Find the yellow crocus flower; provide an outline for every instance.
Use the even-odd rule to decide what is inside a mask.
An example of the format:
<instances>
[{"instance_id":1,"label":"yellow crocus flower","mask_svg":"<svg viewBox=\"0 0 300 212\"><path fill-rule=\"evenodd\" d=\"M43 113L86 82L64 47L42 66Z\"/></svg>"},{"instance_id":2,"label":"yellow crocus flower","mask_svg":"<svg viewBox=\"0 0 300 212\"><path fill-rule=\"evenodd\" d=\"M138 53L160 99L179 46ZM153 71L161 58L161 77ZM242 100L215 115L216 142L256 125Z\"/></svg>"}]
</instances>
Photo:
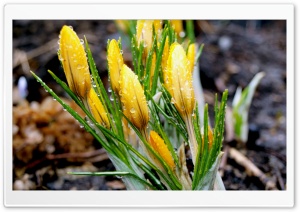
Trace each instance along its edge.
<instances>
[{"instance_id":1,"label":"yellow crocus flower","mask_svg":"<svg viewBox=\"0 0 300 212\"><path fill-rule=\"evenodd\" d=\"M111 82L111 86L114 92L119 93L119 89L120 85L119 84L120 72L124 63L120 48L118 42L114 39L109 42L108 48L107 52L108 50L107 56L109 73Z\"/></svg>"},{"instance_id":2,"label":"yellow crocus flower","mask_svg":"<svg viewBox=\"0 0 300 212\"><path fill-rule=\"evenodd\" d=\"M189 142L193 161L195 165L197 153L197 147L198 145L195 136L192 123L192 114L195 107L195 101L193 85L192 80L192 73L188 69L188 60L185 52L182 46L177 43L173 43L170 48L167 64L167 67L164 71L164 83L166 88L172 96L172 102L175 106L178 111L185 122L189 136Z\"/></svg>"},{"instance_id":3,"label":"yellow crocus flower","mask_svg":"<svg viewBox=\"0 0 300 212\"><path fill-rule=\"evenodd\" d=\"M193 111L195 106L195 102L194 91L192 81L192 75L187 66L188 62L186 54L182 46L177 43L173 43L170 48L169 57L168 55L167 67L164 71L164 82L167 89L173 98L172 100L176 108L183 118L187 117L191 115Z\"/></svg>"},{"instance_id":4,"label":"yellow crocus flower","mask_svg":"<svg viewBox=\"0 0 300 212\"><path fill-rule=\"evenodd\" d=\"M85 99L87 94L91 88L91 81L90 77L89 68L86 55L83 45L74 30L68 26L63 26L63 27L60 33L60 43L59 58L62 64L66 77L69 86L72 91L78 96L82 99Z\"/></svg>"},{"instance_id":5,"label":"yellow crocus flower","mask_svg":"<svg viewBox=\"0 0 300 212\"><path fill-rule=\"evenodd\" d=\"M97 94L93 88L91 88L87 96L87 101L91 112L96 121L103 126L109 129L110 127L110 125L108 117L103 105L100 100Z\"/></svg>"},{"instance_id":6,"label":"yellow crocus flower","mask_svg":"<svg viewBox=\"0 0 300 212\"><path fill-rule=\"evenodd\" d=\"M193 73L195 62L195 57L196 53L195 48L195 43L191 44L190 44L187 51L187 60L188 58L187 68L189 72Z\"/></svg>"},{"instance_id":7,"label":"yellow crocus flower","mask_svg":"<svg viewBox=\"0 0 300 212\"><path fill-rule=\"evenodd\" d=\"M136 74L128 67L124 64L121 71L120 76L120 97L123 107L123 113L132 123L135 126L140 130L145 130L149 120L149 113L147 104L143 89L140 83Z\"/></svg>"},{"instance_id":8,"label":"yellow crocus flower","mask_svg":"<svg viewBox=\"0 0 300 212\"><path fill-rule=\"evenodd\" d=\"M150 144L153 148L165 161L172 169L175 168L175 164L172 156L170 151L167 146L164 142L164 140L154 131L150 131L150 137L149 142Z\"/></svg>"},{"instance_id":9,"label":"yellow crocus flower","mask_svg":"<svg viewBox=\"0 0 300 212\"><path fill-rule=\"evenodd\" d=\"M139 20L137 21L136 30L136 37L138 44L139 47L142 41L145 49L145 58L146 58L152 46L152 38L153 22L155 21L151 20Z\"/></svg>"}]
</instances>

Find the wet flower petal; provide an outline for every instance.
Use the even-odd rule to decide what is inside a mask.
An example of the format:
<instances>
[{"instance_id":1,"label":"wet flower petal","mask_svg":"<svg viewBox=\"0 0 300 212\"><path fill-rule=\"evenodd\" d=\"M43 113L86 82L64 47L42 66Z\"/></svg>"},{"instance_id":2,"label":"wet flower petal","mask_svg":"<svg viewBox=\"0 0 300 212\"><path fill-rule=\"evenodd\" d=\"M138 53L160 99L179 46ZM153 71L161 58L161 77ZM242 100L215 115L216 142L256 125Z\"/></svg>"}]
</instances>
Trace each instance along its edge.
<instances>
[{"instance_id":1,"label":"wet flower petal","mask_svg":"<svg viewBox=\"0 0 300 212\"><path fill-rule=\"evenodd\" d=\"M78 96L83 99L85 99L87 94L91 88L91 82L88 63L85 51L82 43L75 32L71 27L67 26L63 26L63 27L60 33L60 39L59 44L60 42L59 58L62 64L67 80L69 86L72 91Z\"/></svg>"},{"instance_id":2,"label":"wet flower petal","mask_svg":"<svg viewBox=\"0 0 300 212\"><path fill-rule=\"evenodd\" d=\"M123 105L123 112L126 117L139 129L145 129L145 128L148 123L149 119L149 112L146 100L144 93L144 91L138 79L137 75L135 75L135 73L131 71L131 69L124 64L121 71L120 80L120 93L121 101Z\"/></svg>"},{"instance_id":3,"label":"wet flower petal","mask_svg":"<svg viewBox=\"0 0 300 212\"><path fill-rule=\"evenodd\" d=\"M120 48L118 42L114 39L112 40L111 40L108 46L108 51L107 56L109 73L111 82L111 85L114 92L119 93L119 89L120 85L119 84L120 72L124 63Z\"/></svg>"},{"instance_id":4,"label":"wet flower petal","mask_svg":"<svg viewBox=\"0 0 300 212\"><path fill-rule=\"evenodd\" d=\"M110 128L110 125L108 117L103 105L101 102L94 89L92 87L89 92L87 96L87 101L91 112L93 116L99 124L100 124L107 128Z\"/></svg>"},{"instance_id":5,"label":"wet flower petal","mask_svg":"<svg viewBox=\"0 0 300 212\"><path fill-rule=\"evenodd\" d=\"M191 115L193 111L195 106L195 102L194 91L192 83L192 76L191 72L187 70L187 64L188 62L185 51L181 45L177 43L173 43L170 48L169 57L168 56L167 67L164 73L164 82L167 89L170 93L173 98L173 101L176 107L180 114L184 117Z\"/></svg>"},{"instance_id":6,"label":"wet flower petal","mask_svg":"<svg viewBox=\"0 0 300 212\"><path fill-rule=\"evenodd\" d=\"M167 146L164 142L164 141L155 131L151 131L150 133L150 137L149 141L151 146L152 146L154 150L158 152L158 153L172 169L175 167L175 164L172 156L170 151Z\"/></svg>"},{"instance_id":7,"label":"wet flower petal","mask_svg":"<svg viewBox=\"0 0 300 212\"><path fill-rule=\"evenodd\" d=\"M195 62L195 58L196 52L195 47L195 43L191 44L190 44L187 51L187 57L188 61L187 66L188 72L189 70L192 74L193 73Z\"/></svg>"}]
</instances>

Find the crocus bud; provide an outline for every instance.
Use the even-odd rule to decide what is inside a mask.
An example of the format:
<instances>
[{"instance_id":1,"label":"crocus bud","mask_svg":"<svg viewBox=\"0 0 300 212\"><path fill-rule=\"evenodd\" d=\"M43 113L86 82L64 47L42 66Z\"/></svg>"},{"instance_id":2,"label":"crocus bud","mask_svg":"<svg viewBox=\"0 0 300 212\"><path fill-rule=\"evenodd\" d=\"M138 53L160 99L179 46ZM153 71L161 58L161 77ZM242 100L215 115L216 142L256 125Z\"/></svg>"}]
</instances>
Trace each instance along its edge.
<instances>
[{"instance_id":1,"label":"crocus bud","mask_svg":"<svg viewBox=\"0 0 300 212\"><path fill-rule=\"evenodd\" d=\"M124 64L121 71L120 78L120 97L123 107L123 112L126 117L131 121L134 126L141 130L145 129L148 123L149 119L149 113L147 104L143 89L138 79L137 75L128 67Z\"/></svg>"},{"instance_id":2,"label":"crocus bud","mask_svg":"<svg viewBox=\"0 0 300 212\"><path fill-rule=\"evenodd\" d=\"M107 56L109 73L111 82L111 86L114 92L119 93L119 86L120 88L119 82L120 74L123 64L124 64L122 55L118 43L115 39L114 39L110 41L108 45L108 50Z\"/></svg>"},{"instance_id":3,"label":"crocus bud","mask_svg":"<svg viewBox=\"0 0 300 212\"><path fill-rule=\"evenodd\" d=\"M91 88L87 96L87 101L91 112L96 121L103 126L109 129L110 127L110 125L108 117L103 105L100 100L97 94L93 88Z\"/></svg>"},{"instance_id":4,"label":"crocus bud","mask_svg":"<svg viewBox=\"0 0 300 212\"><path fill-rule=\"evenodd\" d=\"M150 144L153 148L164 160L172 169L175 167L175 164L172 156L170 151L167 146L164 142L164 141L155 131L151 131L150 133L150 137L149 142Z\"/></svg>"},{"instance_id":5,"label":"crocus bud","mask_svg":"<svg viewBox=\"0 0 300 212\"><path fill-rule=\"evenodd\" d=\"M136 37L139 47L142 41L145 49L145 58L146 58L152 46L152 42L153 20L139 20L137 21L136 32Z\"/></svg>"},{"instance_id":6,"label":"crocus bud","mask_svg":"<svg viewBox=\"0 0 300 212\"><path fill-rule=\"evenodd\" d=\"M188 63L187 61L187 66L188 72L189 70L192 74L193 73L195 62L195 57L196 53L195 48L195 43L191 44L190 44L187 51L187 57Z\"/></svg>"},{"instance_id":7,"label":"crocus bud","mask_svg":"<svg viewBox=\"0 0 300 212\"><path fill-rule=\"evenodd\" d=\"M164 80L165 86L171 95L172 97L172 103L174 103L176 108L183 118L191 115L193 111L195 106L195 102L194 91L192 81L192 76L191 72L187 70L187 62L188 62L185 51L181 45L177 43L173 43L171 46L167 63L167 67L164 71Z\"/></svg>"},{"instance_id":8,"label":"crocus bud","mask_svg":"<svg viewBox=\"0 0 300 212\"><path fill-rule=\"evenodd\" d=\"M91 88L91 82L88 63L85 51L82 43L73 29L67 26L63 26L63 27L60 33L60 39L59 44L60 42L59 58L62 64L66 77L69 86L72 91L78 96L82 99L85 99L87 94Z\"/></svg>"}]
</instances>

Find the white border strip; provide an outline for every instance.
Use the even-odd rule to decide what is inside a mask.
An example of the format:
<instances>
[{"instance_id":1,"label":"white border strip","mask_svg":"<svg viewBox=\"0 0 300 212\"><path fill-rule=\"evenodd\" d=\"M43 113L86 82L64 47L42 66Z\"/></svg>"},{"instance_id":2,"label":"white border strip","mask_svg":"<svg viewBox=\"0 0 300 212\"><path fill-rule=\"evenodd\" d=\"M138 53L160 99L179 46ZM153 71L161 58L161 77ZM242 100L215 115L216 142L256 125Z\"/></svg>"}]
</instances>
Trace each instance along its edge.
<instances>
[{"instance_id":1,"label":"white border strip","mask_svg":"<svg viewBox=\"0 0 300 212\"><path fill-rule=\"evenodd\" d=\"M118 207L125 206L138 207L142 206L159 207L187 207L210 206L214 207L235 206L272 207L290 207L294 205L294 80L294 5L278 4L274 5L266 4L174 4L91 4L9 4L4 7L4 81L5 94L4 115L5 130L4 141L4 204L8 207L56 206L67 207L93 207L97 206L108 207ZM213 20L228 19L232 20L242 19L246 20L255 19L277 19L287 20L287 191L157 191L42 191L12 191L12 184L12 71L12 21L17 19L29 19L33 20L50 19L54 20L63 19L165 19L207 19Z\"/></svg>"}]
</instances>

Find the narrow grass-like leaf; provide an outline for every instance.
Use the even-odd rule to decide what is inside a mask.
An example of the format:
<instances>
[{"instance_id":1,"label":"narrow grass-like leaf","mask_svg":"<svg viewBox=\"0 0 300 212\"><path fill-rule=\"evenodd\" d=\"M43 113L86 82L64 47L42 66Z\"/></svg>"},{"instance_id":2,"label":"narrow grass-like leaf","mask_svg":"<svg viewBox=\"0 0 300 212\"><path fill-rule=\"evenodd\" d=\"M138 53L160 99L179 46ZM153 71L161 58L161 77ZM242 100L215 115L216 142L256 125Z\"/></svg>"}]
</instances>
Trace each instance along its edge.
<instances>
[{"instance_id":1,"label":"narrow grass-like leaf","mask_svg":"<svg viewBox=\"0 0 300 212\"><path fill-rule=\"evenodd\" d=\"M161 190L165 190L165 188L162 184L160 180L158 179L157 178L153 173L153 171L149 170L146 166L134 158L133 158L135 163L146 173L149 178L149 180L153 185L154 186L158 189Z\"/></svg>"},{"instance_id":2,"label":"narrow grass-like leaf","mask_svg":"<svg viewBox=\"0 0 300 212\"><path fill-rule=\"evenodd\" d=\"M203 143L201 134L200 121L199 115L198 112L198 103L196 103L196 106L194 110L193 124L195 135L198 145L196 160L194 166L194 171L192 187L194 189L200 180L200 174L201 162L203 155L202 149Z\"/></svg>"},{"instance_id":3,"label":"narrow grass-like leaf","mask_svg":"<svg viewBox=\"0 0 300 212\"><path fill-rule=\"evenodd\" d=\"M151 88L150 89L151 74L151 70L153 54L155 50L156 46L156 34L154 37L154 41L152 46L147 56L146 61L145 79L144 82L144 88L147 99L151 98L150 97L148 93L148 92Z\"/></svg>"},{"instance_id":4,"label":"narrow grass-like leaf","mask_svg":"<svg viewBox=\"0 0 300 212\"><path fill-rule=\"evenodd\" d=\"M155 70L152 81L151 95L154 96L156 92L157 88L159 75L159 71L161 67L162 56L164 48L167 35L167 30L164 30L162 35L162 39L158 51L156 63Z\"/></svg>"},{"instance_id":5,"label":"narrow grass-like leaf","mask_svg":"<svg viewBox=\"0 0 300 212\"><path fill-rule=\"evenodd\" d=\"M195 43L195 39L194 28L193 20L186 20L186 26L187 36L189 39L191 43Z\"/></svg>"},{"instance_id":6,"label":"narrow grass-like leaf","mask_svg":"<svg viewBox=\"0 0 300 212\"><path fill-rule=\"evenodd\" d=\"M206 103L204 110L204 125L203 142L202 150L203 152L203 158L201 160L201 164L200 168L201 172L201 179L205 174L208 161L207 160L209 156L208 141L209 143L208 132L208 124L209 126L208 119L208 106Z\"/></svg>"},{"instance_id":7,"label":"narrow grass-like leaf","mask_svg":"<svg viewBox=\"0 0 300 212\"><path fill-rule=\"evenodd\" d=\"M196 62L199 61L200 58L203 51L204 45L205 44L201 44L196 56L196 61L195 59Z\"/></svg>"}]
</instances>

